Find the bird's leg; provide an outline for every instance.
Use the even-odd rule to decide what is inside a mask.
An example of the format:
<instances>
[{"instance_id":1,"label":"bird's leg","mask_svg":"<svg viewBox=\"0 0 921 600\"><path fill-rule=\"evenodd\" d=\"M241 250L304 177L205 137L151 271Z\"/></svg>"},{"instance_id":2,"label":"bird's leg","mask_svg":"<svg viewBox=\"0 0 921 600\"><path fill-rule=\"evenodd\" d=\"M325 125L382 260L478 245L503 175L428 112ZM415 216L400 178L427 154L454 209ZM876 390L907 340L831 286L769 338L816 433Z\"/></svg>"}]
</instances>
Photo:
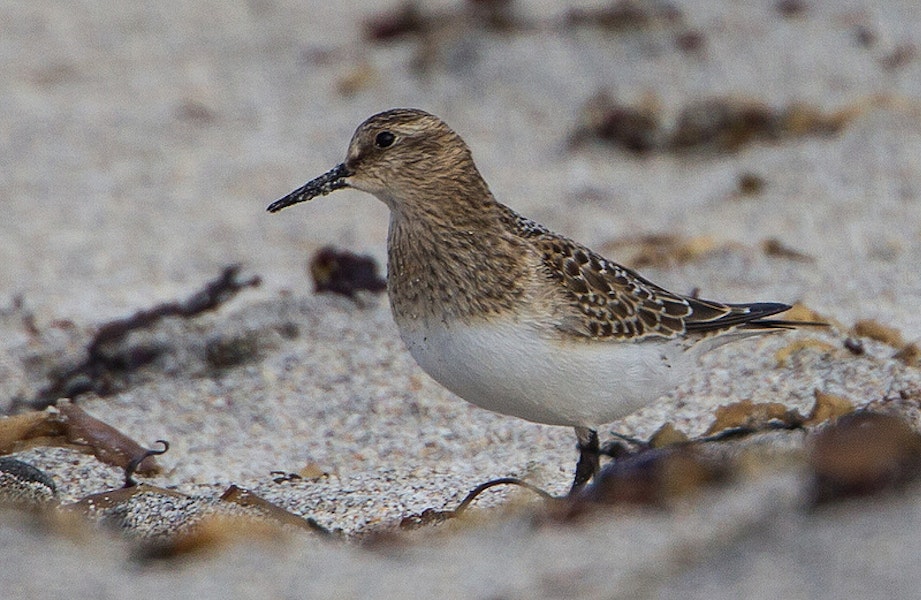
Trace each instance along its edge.
<instances>
[{"instance_id":1,"label":"bird's leg","mask_svg":"<svg viewBox=\"0 0 921 600\"><path fill-rule=\"evenodd\" d=\"M596 431L585 427L575 427L580 455L576 468L574 480L570 491L570 495L576 492L584 486L598 471L600 467L600 458L599 441Z\"/></svg>"}]
</instances>

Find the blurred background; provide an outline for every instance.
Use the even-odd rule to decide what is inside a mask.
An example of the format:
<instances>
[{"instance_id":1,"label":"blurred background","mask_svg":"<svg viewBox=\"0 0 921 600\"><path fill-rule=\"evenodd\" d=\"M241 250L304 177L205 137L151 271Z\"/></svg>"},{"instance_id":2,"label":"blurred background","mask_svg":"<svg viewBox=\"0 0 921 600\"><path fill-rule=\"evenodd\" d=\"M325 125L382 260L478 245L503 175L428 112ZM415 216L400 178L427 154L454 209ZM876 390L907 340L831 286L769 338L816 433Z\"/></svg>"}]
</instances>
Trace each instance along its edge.
<instances>
[{"instance_id":1,"label":"blurred background","mask_svg":"<svg viewBox=\"0 0 921 600\"><path fill-rule=\"evenodd\" d=\"M402 347L385 301L358 302L314 293L307 261L327 244L385 261L387 209L371 196L348 190L270 216L266 205L342 161L353 129L370 114L401 105L437 113L465 139L497 198L515 210L630 266L669 289L729 301L798 301L839 327L731 344L709 354L687 383L654 405L604 430L648 438L668 425L693 437L707 432L719 404L750 401L807 413L823 394L846 405L894 412L918 429L921 351L921 9L916 0L597 0L562 3L547 0L181 1L3 0L0 17L0 413L73 394L82 408L147 446L162 438L171 442L161 475L144 480L188 496L148 494L112 508L108 521L136 538L190 526L234 483L338 531L361 532L427 511L457 506L466 491L490 478L514 475L563 492L574 461L571 431L507 418L465 404L424 376ZM804 433L780 432L750 461L770 471L751 488L744 480L675 511L613 511L596 522L547 527L513 520L456 531L443 554L430 551L448 535L379 552L305 539L262 553L248 541L185 569L139 568L126 545L75 541L46 524L0 526L0 587L11 597L114 594L201 597L292 597L313 585L357 597L409 597L423 585L460 597L614 597L688 597L686 582L702 581L697 597L771 597L913 597L919 586L910 549L921 531L916 493L824 512L804 509L809 467L783 457L784 443L805 452ZM92 341L103 323L194 293L231 263L263 281L208 317L166 320L100 350ZM14 454L55 482L62 503L123 485L123 471L77 450L38 444ZM842 444L887 468L901 456L878 434L873 441ZM909 431L906 452L916 478L920 443ZM478 502L485 514L506 500L501 491ZM831 465L865 463L832 455Z\"/></svg>"},{"instance_id":2,"label":"blurred background","mask_svg":"<svg viewBox=\"0 0 921 600\"><path fill-rule=\"evenodd\" d=\"M804 301L839 318L880 317L921 336L921 324L895 301L919 293L918 122L920 10L913 1L871 3L859 1L773 0L740 3L624 0L568 3L516 0L369 1L357 5L316 1L68 3L11 0L0 5L0 257L0 306L20 297L38 318L98 322L189 290L233 261L264 277L263 296L284 289L309 294L304 262L317 247L331 243L384 260L387 212L377 200L349 191L270 217L266 204L340 161L354 127L370 114L395 106L414 106L436 113L464 137L498 198L518 211L644 271L680 292L702 286L704 293L740 301L771 294L775 300Z\"/></svg>"}]
</instances>

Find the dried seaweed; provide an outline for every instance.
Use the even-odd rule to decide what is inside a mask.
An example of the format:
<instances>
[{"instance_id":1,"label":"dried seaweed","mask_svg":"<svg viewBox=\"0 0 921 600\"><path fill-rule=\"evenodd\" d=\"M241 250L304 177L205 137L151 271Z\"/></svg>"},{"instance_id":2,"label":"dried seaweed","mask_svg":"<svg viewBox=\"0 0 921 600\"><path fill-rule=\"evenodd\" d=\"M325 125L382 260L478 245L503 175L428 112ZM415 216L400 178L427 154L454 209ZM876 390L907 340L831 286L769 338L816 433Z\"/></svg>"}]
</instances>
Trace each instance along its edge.
<instances>
[{"instance_id":1,"label":"dried seaweed","mask_svg":"<svg viewBox=\"0 0 921 600\"><path fill-rule=\"evenodd\" d=\"M801 427L805 418L795 410L789 409L784 403L774 402L756 403L749 400L745 400L720 406L716 409L714 421L703 435L710 436L726 431L741 431L746 433L768 429Z\"/></svg>"},{"instance_id":2,"label":"dried seaweed","mask_svg":"<svg viewBox=\"0 0 921 600\"><path fill-rule=\"evenodd\" d=\"M915 45L909 42L905 42L896 46L888 53L879 60L879 64L885 71L894 71L903 68L917 58L918 51Z\"/></svg>"},{"instance_id":3,"label":"dried seaweed","mask_svg":"<svg viewBox=\"0 0 921 600\"><path fill-rule=\"evenodd\" d=\"M58 412L38 411L31 411L15 415L0 417L0 454L7 454L17 451L31 440L46 438L64 437L66 429L66 421Z\"/></svg>"},{"instance_id":4,"label":"dried seaweed","mask_svg":"<svg viewBox=\"0 0 921 600\"><path fill-rule=\"evenodd\" d=\"M761 101L730 97L713 97L689 103L680 112L670 127L665 125L666 120L657 101L649 96L634 106L616 101L604 90L593 95L586 103L570 138L570 147L577 148L594 139L633 153L705 151L735 152L754 142L761 141L774 142L789 138L808 136L832 136L837 134L857 116L865 110L865 102L829 112L812 105L795 102L783 107L773 107Z\"/></svg>"},{"instance_id":5,"label":"dried seaweed","mask_svg":"<svg viewBox=\"0 0 921 600\"><path fill-rule=\"evenodd\" d=\"M135 497L145 494L156 494L185 499L190 498L186 494L160 487L146 484L139 484L134 486L130 486L88 495L66 507L86 516L95 513L109 510L122 504Z\"/></svg>"},{"instance_id":6,"label":"dried seaweed","mask_svg":"<svg viewBox=\"0 0 921 600\"><path fill-rule=\"evenodd\" d=\"M131 559L142 563L157 560L166 561L210 554L233 545L240 545L246 548L252 547L256 543L276 545L286 540L286 531L276 523L246 516L212 514L206 516L187 529L166 538L147 540L132 549Z\"/></svg>"},{"instance_id":7,"label":"dried seaweed","mask_svg":"<svg viewBox=\"0 0 921 600\"><path fill-rule=\"evenodd\" d=\"M842 417L832 426L821 431L811 439L809 461L813 474L810 494L814 506L851 497L871 495L899 489L918 478L921 473L921 436L899 417L864 411L858 411Z\"/></svg>"},{"instance_id":8,"label":"dried seaweed","mask_svg":"<svg viewBox=\"0 0 921 600\"><path fill-rule=\"evenodd\" d=\"M514 2L510 0L470 0L461 8L439 12L423 11L419 2L408 0L393 9L375 14L362 23L363 37L373 43L385 43L409 39L421 39L424 43L445 37L450 30L479 30L504 32L523 31L530 27L514 14Z\"/></svg>"},{"instance_id":9,"label":"dried seaweed","mask_svg":"<svg viewBox=\"0 0 921 600\"><path fill-rule=\"evenodd\" d=\"M117 391L113 381L115 375L130 372L156 359L163 349L153 346L130 346L124 343L132 332L152 327L166 317L192 318L202 313L216 309L244 288L258 286L261 280L258 276L242 279L238 277L240 265L231 265L224 268L220 276L209 282L200 290L183 301L174 301L158 304L151 308L139 311L128 317L114 320L101 325L86 348L86 358L75 366L65 369L54 377L48 386L39 391L28 404L31 408L40 410L55 403L60 398L72 398L82 393L92 391L102 396L109 395Z\"/></svg>"},{"instance_id":10,"label":"dried seaweed","mask_svg":"<svg viewBox=\"0 0 921 600\"><path fill-rule=\"evenodd\" d=\"M418 513L406 516L400 521L399 528L405 530L417 529L424 526L442 523L450 519L458 517L468 510L475 500L484 492L494 487L502 485L512 485L524 488L547 500L558 500L561 499L540 488L518 478L506 477L488 481L477 486L467 494L455 509L439 510L430 508Z\"/></svg>"},{"instance_id":11,"label":"dried seaweed","mask_svg":"<svg viewBox=\"0 0 921 600\"><path fill-rule=\"evenodd\" d=\"M921 349L916 342L906 343L901 333L898 329L871 319L857 321L850 332L857 337L865 337L890 346L896 350L891 357L908 366L921 366ZM861 342L855 339L851 346Z\"/></svg>"},{"instance_id":12,"label":"dried seaweed","mask_svg":"<svg viewBox=\"0 0 921 600\"><path fill-rule=\"evenodd\" d=\"M378 273L378 266L372 257L359 255L346 250L341 250L327 245L318 251L310 260L309 268L314 284L315 293L329 292L343 295L353 300L357 300L357 292L364 291L379 293L386 290L386 281Z\"/></svg>"},{"instance_id":13,"label":"dried seaweed","mask_svg":"<svg viewBox=\"0 0 921 600\"><path fill-rule=\"evenodd\" d=\"M115 428L93 417L76 405L66 401L58 403L57 408L66 419L65 438L68 443L88 447L100 461L127 469L133 465L131 473L154 474L160 471L148 450Z\"/></svg>"},{"instance_id":14,"label":"dried seaweed","mask_svg":"<svg viewBox=\"0 0 921 600\"><path fill-rule=\"evenodd\" d=\"M683 12L675 5L665 1L643 2L636 0L614 0L606 5L598 7L570 9L566 17L566 24L572 26L594 26L610 32L642 30L653 26L670 25L683 22L684 17Z\"/></svg>"},{"instance_id":15,"label":"dried seaweed","mask_svg":"<svg viewBox=\"0 0 921 600\"><path fill-rule=\"evenodd\" d=\"M232 484L220 497L221 501L232 503L245 507L254 508L263 514L284 525L290 525L326 536L333 534L330 530L324 527L310 517L301 517L249 491Z\"/></svg>"},{"instance_id":16,"label":"dried seaweed","mask_svg":"<svg viewBox=\"0 0 921 600\"><path fill-rule=\"evenodd\" d=\"M763 192L767 184L766 180L761 175L751 172L746 171L739 174L737 180L737 192L739 196L753 196Z\"/></svg>"},{"instance_id":17,"label":"dried seaweed","mask_svg":"<svg viewBox=\"0 0 921 600\"><path fill-rule=\"evenodd\" d=\"M29 463L8 457L0 457L0 508L13 507L24 509L43 509L55 503L56 486L52 477Z\"/></svg>"},{"instance_id":18,"label":"dried seaweed","mask_svg":"<svg viewBox=\"0 0 921 600\"><path fill-rule=\"evenodd\" d=\"M786 367L791 359L796 357L800 353L805 350L810 350L819 352L829 355L833 355L838 351L837 347L825 341L812 338L797 339L776 351L774 356L778 368Z\"/></svg>"},{"instance_id":19,"label":"dried seaweed","mask_svg":"<svg viewBox=\"0 0 921 600\"><path fill-rule=\"evenodd\" d=\"M768 238L762 241L761 247L766 256L788 259L794 261L807 262L814 262L815 258L809 255L794 249L788 246L776 238Z\"/></svg>"},{"instance_id":20,"label":"dried seaweed","mask_svg":"<svg viewBox=\"0 0 921 600\"><path fill-rule=\"evenodd\" d=\"M807 4L802 0L778 0L775 5L775 8L780 15L786 18L796 18L804 16L807 11Z\"/></svg>"},{"instance_id":21,"label":"dried seaweed","mask_svg":"<svg viewBox=\"0 0 921 600\"><path fill-rule=\"evenodd\" d=\"M893 327L885 325L876 320L868 319L864 319L856 322L852 330L853 335L860 337L866 337L871 339L891 346L895 348L901 348L904 344L904 340L899 330Z\"/></svg>"},{"instance_id":22,"label":"dried seaweed","mask_svg":"<svg viewBox=\"0 0 921 600\"><path fill-rule=\"evenodd\" d=\"M29 445L51 445L75 447L93 453L100 461L125 469L126 486L134 474L154 475L160 470L153 457L163 453L167 450L148 450L115 428L97 419L69 401L61 400L53 410L36 411L0 418L0 454L11 453ZM157 441L168 449L168 444L161 440Z\"/></svg>"}]
</instances>

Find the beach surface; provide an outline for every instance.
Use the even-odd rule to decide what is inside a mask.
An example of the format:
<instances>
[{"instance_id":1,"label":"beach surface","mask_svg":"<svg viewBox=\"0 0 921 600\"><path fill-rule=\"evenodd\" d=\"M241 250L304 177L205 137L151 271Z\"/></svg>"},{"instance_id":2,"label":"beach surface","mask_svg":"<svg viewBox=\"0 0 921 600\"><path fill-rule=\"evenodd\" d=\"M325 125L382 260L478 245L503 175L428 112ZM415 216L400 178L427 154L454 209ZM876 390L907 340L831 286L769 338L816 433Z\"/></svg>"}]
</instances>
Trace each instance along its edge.
<instances>
[{"instance_id":1,"label":"beach surface","mask_svg":"<svg viewBox=\"0 0 921 600\"><path fill-rule=\"evenodd\" d=\"M0 411L15 417L56 404L58 394L147 448L169 441L159 474L135 476L149 487L88 508L82 499L123 486L124 469L87 452L80 439L33 439L8 455L52 478L55 490L33 478L25 487L57 508L0 511L0 586L6 598L398 598L911 598L921 586L914 548L921 533L915 438L903 436L883 492L816 504L818 419L803 430L776 413L751 422L771 431L700 445L700 463L708 475L676 488L668 477L641 499L566 513L522 488L488 489L461 517L440 521L479 483L514 476L557 495L567 491L576 457L573 431L496 415L467 404L428 379L403 348L384 293L314 294L308 259L329 244L386 263L387 208L373 197L347 190L271 215L267 204L342 161L353 129L370 114L400 105L434 112L464 137L496 198L518 212L632 267L670 290L731 302L776 301L799 304L799 314L832 324L727 344L706 355L691 380L650 407L599 431L604 442L621 435L647 440L666 425L692 438L710 433L720 405L776 403L804 418L827 397L897 417L913 431L921 430L921 119L921 10L915 2L824 1L578 3L580 13L552 2L430 2L407 14L396 2L265 1L126 4L14 0L0 5L0 258ZM93 367L79 372L102 325L171 303L175 310L98 347ZM239 265L209 310L184 310L231 265ZM0 492L24 478L0 464ZM233 501L235 488L261 500Z\"/></svg>"}]
</instances>

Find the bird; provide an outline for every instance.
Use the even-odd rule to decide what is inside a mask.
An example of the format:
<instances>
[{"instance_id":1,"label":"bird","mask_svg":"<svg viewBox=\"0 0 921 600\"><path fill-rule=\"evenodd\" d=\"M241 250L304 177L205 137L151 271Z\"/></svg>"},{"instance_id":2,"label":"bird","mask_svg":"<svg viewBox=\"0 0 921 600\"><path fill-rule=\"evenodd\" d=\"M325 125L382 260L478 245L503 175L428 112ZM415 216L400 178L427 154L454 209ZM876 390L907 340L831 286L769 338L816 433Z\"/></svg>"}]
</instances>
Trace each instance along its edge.
<instances>
[{"instance_id":1,"label":"bird","mask_svg":"<svg viewBox=\"0 0 921 600\"><path fill-rule=\"evenodd\" d=\"M600 469L599 427L633 413L679 386L693 371L701 354L731 340L793 328L798 322L769 318L792 308L780 302L724 303L668 291L631 269L520 215L496 199L478 169L466 141L438 117L420 109L396 108L373 115L356 127L343 162L266 207L271 213L348 187L374 195L390 209L387 243L387 288L392 315L409 353L430 377L459 397L481 408L543 424L574 428L579 455L570 491L571 495L584 487Z\"/></svg>"}]
</instances>

